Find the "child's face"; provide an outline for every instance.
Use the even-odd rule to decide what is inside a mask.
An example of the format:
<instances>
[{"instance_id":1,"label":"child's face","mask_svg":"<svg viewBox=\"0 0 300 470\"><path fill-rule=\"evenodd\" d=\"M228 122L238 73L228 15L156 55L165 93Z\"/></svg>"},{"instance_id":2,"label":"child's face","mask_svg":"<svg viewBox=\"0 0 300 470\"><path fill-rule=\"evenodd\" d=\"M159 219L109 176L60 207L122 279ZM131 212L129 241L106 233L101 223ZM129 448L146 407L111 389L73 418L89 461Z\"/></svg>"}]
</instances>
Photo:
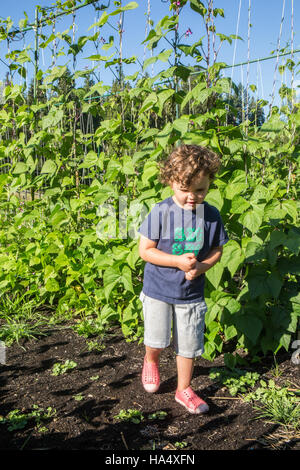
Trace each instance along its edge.
<instances>
[{"instance_id":1,"label":"child's face","mask_svg":"<svg viewBox=\"0 0 300 470\"><path fill-rule=\"evenodd\" d=\"M184 188L180 183L176 182L172 182L170 185L174 193L173 200L182 208L191 210L196 208L196 204L202 204L209 190L210 181L209 176L201 172L192 182L188 188Z\"/></svg>"}]
</instances>

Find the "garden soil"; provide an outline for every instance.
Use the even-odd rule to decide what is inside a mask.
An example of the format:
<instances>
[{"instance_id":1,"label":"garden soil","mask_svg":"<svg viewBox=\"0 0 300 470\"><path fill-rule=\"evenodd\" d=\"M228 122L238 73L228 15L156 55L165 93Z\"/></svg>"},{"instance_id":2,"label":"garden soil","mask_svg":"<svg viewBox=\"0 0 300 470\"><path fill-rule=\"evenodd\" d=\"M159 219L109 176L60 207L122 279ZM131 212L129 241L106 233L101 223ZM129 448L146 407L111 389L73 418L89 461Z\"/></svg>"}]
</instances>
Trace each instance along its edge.
<instances>
[{"instance_id":1,"label":"garden soil","mask_svg":"<svg viewBox=\"0 0 300 470\"><path fill-rule=\"evenodd\" d=\"M192 387L211 407L206 415L191 415L174 400L176 385L176 371L175 354L171 346L162 352L160 365L161 387L157 393L149 394L143 390L140 378L144 355L144 346L136 342L126 342L118 328L111 329L103 340L103 349L88 351L88 340L69 328L60 328L38 339L10 346L7 350L5 365L0 365L0 416L7 417L8 413L17 409L25 415L33 411L35 405L44 410L52 407L52 416L38 425L37 420L30 418L22 429L9 430L9 423L0 423L0 450L96 450L100 451L177 450L182 446L183 451L212 450L300 450L300 433L289 432L281 426L257 417L257 413L251 404L230 396L227 389L213 382L209 377L211 367L224 367L223 355L212 362L200 358L196 359ZM291 354L283 353L276 357L277 367L275 372L273 356L264 358L246 369L259 372L265 380L276 377L276 383L285 385L288 380L296 388L300 388L299 367L291 362ZM123 410L139 409L144 419L137 423L120 421L116 416ZM54 363L63 363L67 360L74 360L78 366L59 376L51 375ZM160 416L158 411L166 412L166 416Z\"/></svg>"}]
</instances>

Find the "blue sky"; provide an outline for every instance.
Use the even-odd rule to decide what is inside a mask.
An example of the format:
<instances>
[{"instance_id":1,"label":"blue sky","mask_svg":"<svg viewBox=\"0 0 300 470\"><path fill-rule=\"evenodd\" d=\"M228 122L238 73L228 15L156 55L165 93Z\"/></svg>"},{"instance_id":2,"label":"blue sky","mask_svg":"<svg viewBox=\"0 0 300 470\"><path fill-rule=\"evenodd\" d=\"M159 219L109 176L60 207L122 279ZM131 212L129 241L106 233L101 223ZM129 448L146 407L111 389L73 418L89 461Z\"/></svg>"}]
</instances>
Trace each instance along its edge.
<instances>
[{"instance_id":1,"label":"blue sky","mask_svg":"<svg viewBox=\"0 0 300 470\"><path fill-rule=\"evenodd\" d=\"M250 56L250 60L269 56L272 51L276 50L280 28L283 7L285 3L284 18L282 26L281 49L291 43L291 8L292 0L251 0ZM214 8L224 8L225 18L218 17L216 21L217 32L228 35L238 33L244 40L231 45L224 43L218 56L218 60L232 65L235 51L235 63L247 61L248 55L248 10L249 0L241 0L240 20L238 24L238 16L240 0L214 0ZM150 57L150 52L141 43L145 39L146 17L148 0L136 0L140 7L125 13L124 21L123 46L123 57L137 56L141 62ZM250 65L249 84L257 85L259 97L269 100L272 93L276 59ZM28 15L29 21L33 23L36 4L45 7L51 7L56 2L44 0L11 0L1 5L1 17L6 19L9 15L17 28L20 19L24 17L24 10ZM197 13L193 12L187 4L182 10L180 15L179 30L182 35L189 27L192 32L191 36L183 39L184 43L191 44L205 35L202 19ZM76 26L75 39L84 35L91 35L94 30L88 31L89 26L93 24L97 18L94 7L90 5L79 10L76 15ZM164 16L170 14L168 6L170 4L160 0L151 0L151 19L155 24ZM75 70L80 70L87 66L91 66L91 62L85 58L97 52L89 41L83 51L78 57ZM300 0L294 0L294 49L300 49L299 25L300 21ZM118 45L118 33L111 26L117 27L119 16L113 16L109 19L112 26L106 24L101 31L101 36L107 40L113 34ZM247 83L247 66L227 70L226 74L233 77L234 81ZM29 45L34 46L34 35L30 32L20 41L14 41L11 45L11 49L23 49ZM51 45L40 53L40 67L45 71L51 63ZM112 83L112 74L101 62L100 79L106 84ZM68 16L59 20L57 24L57 30L64 31L69 28L72 22L72 17ZM289 72L282 76L277 71L276 78L276 90L284 80L290 87L290 77ZM149 66L148 71L150 75L155 74L167 66L159 61L155 66ZM69 61L69 68L73 71L73 62L71 56L59 57L57 64L62 65ZM0 58L6 62L7 44L3 41L0 45ZM132 64L125 67L125 75L133 74L137 69L141 70L137 65ZM170 47L163 39L156 48L155 54ZM0 80L4 78L7 67L0 61ZM104 55L109 55L114 51L113 47L110 51L98 51ZM33 67L31 64L28 68L28 75L32 77ZM49 26L42 31L48 36L51 31ZM15 80L19 84L22 79L16 73ZM287 58L279 58L279 66L284 62ZM299 74L295 79L295 83L300 85ZM299 62L300 58L299 52L295 57ZM99 4L107 2L109 0L100 0ZM123 0L123 5L127 4L129 0ZM64 45L60 41L59 48Z\"/></svg>"}]
</instances>

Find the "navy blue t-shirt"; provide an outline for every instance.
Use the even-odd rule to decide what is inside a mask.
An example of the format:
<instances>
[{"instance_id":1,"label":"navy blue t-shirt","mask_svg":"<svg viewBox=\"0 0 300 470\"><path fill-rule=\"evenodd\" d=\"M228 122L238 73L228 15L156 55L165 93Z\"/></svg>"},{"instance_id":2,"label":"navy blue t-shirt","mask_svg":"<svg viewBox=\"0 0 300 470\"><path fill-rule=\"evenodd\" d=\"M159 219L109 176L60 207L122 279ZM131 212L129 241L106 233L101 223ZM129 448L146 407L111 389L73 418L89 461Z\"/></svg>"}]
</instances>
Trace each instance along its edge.
<instances>
[{"instance_id":1,"label":"navy blue t-shirt","mask_svg":"<svg viewBox=\"0 0 300 470\"><path fill-rule=\"evenodd\" d=\"M198 261L205 260L212 248L227 244L228 238L219 211L205 201L192 210L186 210L178 206L171 197L156 204L139 227L138 232L153 241L157 242L156 248L167 253L177 255L190 252L194 252ZM147 296L170 303L190 303L204 301L204 291L205 273L190 281L185 278L185 273L178 268L161 266L146 262L143 283L143 291Z\"/></svg>"}]
</instances>

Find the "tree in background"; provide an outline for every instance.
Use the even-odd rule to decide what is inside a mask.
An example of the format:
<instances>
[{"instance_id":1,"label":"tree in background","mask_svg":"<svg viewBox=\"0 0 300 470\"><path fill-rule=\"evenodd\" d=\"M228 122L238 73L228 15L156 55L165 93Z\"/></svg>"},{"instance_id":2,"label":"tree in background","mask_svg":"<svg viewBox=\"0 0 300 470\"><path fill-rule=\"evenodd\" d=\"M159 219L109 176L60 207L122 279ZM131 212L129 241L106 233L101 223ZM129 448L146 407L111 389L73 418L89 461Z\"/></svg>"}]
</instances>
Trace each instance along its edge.
<instances>
[{"instance_id":1,"label":"tree in background","mask_svg":"<svg viewBox=\"0 0 300 470\"><path fill-rule=\"evenodd\" d=\"M247 111L247 91L245 87L241 83L240 82L238 86L234 87L234 93L224 99L225 103L227 103L229 108L227 119L228 124L239 126L246 119ZM252 96L249 101L248 110L248 119L253 127L254 124L260 128L265 121L265 117L264 110L262 104L260 100L256 100Z\"/></svg>"}]
</instances>

